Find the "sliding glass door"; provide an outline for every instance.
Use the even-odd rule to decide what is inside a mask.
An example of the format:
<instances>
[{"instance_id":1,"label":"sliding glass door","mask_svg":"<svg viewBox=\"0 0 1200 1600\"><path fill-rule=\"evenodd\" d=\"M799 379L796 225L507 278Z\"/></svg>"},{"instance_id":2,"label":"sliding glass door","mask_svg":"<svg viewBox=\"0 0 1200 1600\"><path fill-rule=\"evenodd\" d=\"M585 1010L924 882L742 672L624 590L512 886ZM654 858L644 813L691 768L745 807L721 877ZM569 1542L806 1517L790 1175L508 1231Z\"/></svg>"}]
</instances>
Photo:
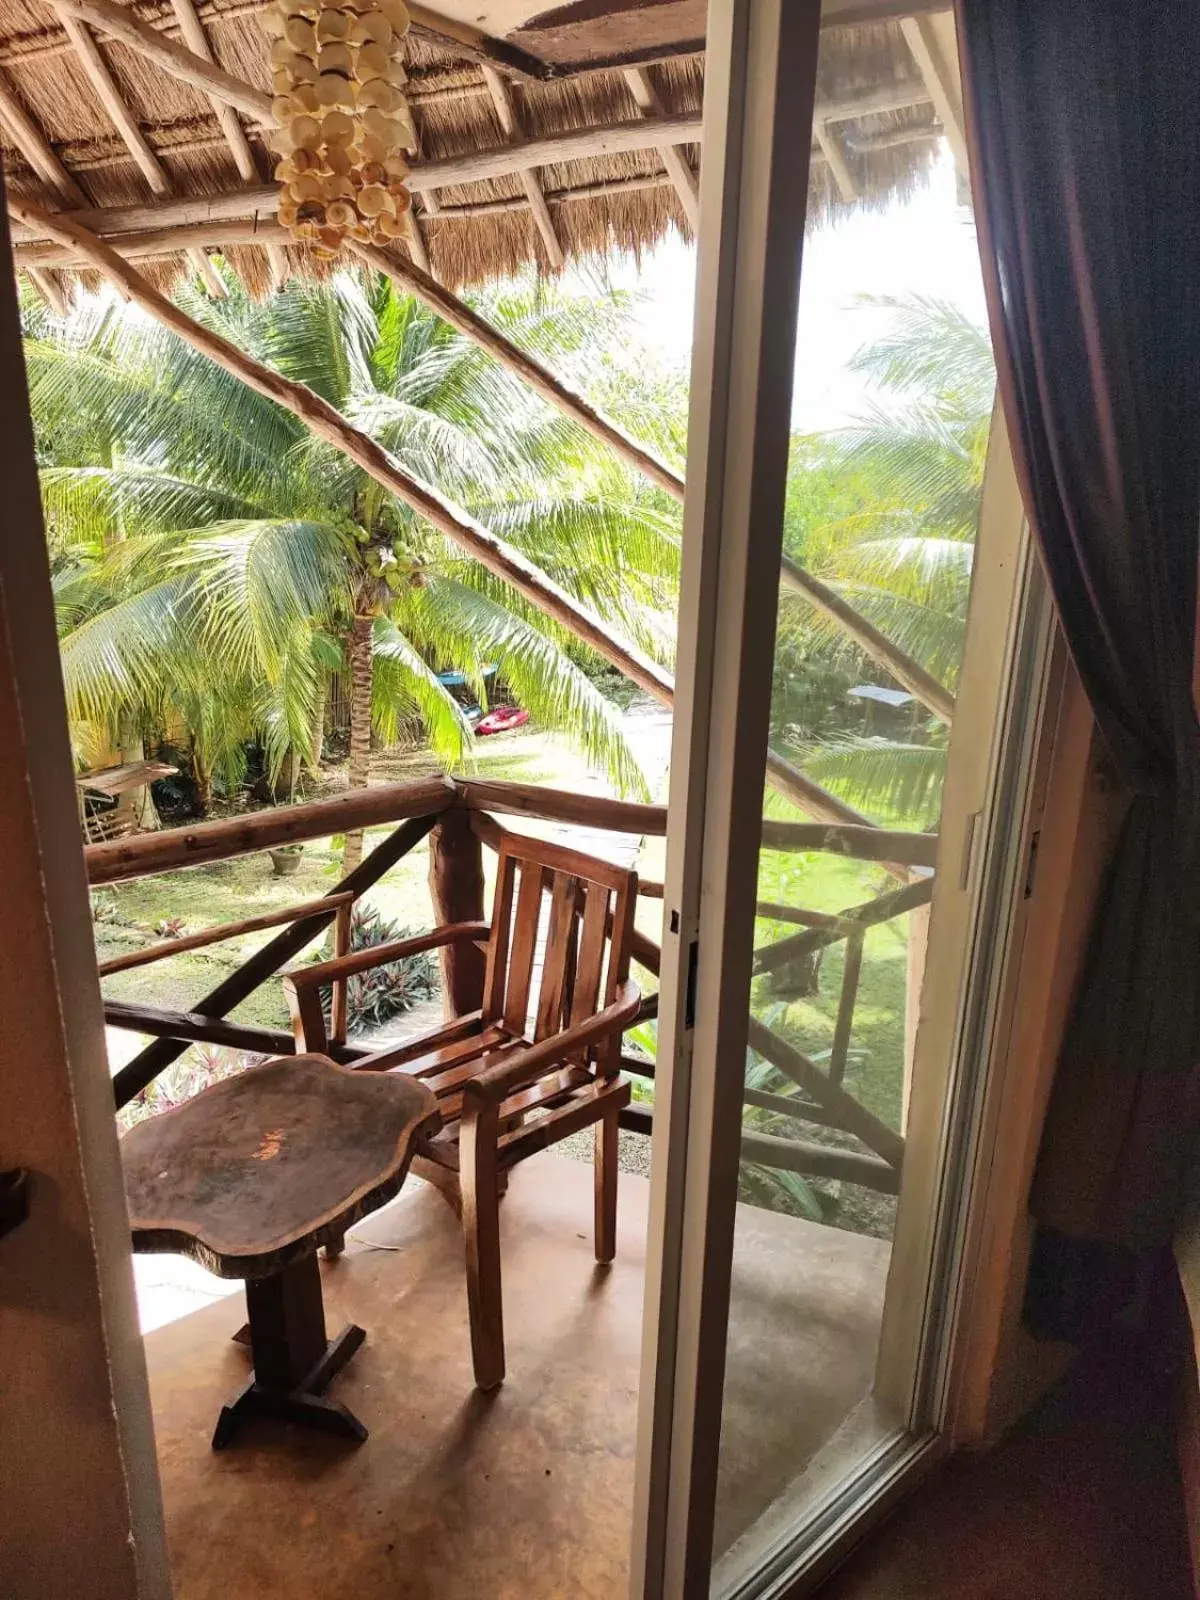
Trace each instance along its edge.
<instances>
[{"instance_id":1,"label":"sliding glass door","mask_svg":"<svg viewBox=\"0 0 1200 1600\"><path fill-rule=\"evenodd\" d=\"M845 26L836 1L732 0L710 12L700 255L667 877L634 1590L645 1597L782 1595L809 1581L945 1439L959 1286L968 1263L973 1180L1001 974L1023 879L1031 779L1052 638L1001 425L994 420L992 366L982 312L950 13L924 12L891 25Z\"/></svg>"}]
</instances>

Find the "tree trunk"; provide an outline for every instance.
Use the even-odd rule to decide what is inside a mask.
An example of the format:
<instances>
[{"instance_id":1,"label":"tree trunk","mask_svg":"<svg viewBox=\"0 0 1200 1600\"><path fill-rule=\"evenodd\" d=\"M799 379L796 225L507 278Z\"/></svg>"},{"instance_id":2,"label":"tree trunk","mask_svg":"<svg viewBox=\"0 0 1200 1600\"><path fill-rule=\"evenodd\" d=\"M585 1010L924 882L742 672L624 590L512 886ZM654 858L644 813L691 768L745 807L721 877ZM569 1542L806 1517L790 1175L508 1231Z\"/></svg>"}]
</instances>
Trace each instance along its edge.
<instances>
[{"instance_id":1,"label":"tree trunk","mask_svg":"<svg viewBox=\"0 0 1200 1600\"><path fill-rule=\"evenodd\" d=\"M355 615L349 636L347 654L350 671L350 721L348 783L351 790L367 787L369 780L371 726L372 672L372 643L373 619L369 616ZM347 874L355 869L361 861L364 835L362 829L346 834L343 859L343 873Z\"/></svg>"},{"instance_id":2,"label":"tree trunk","mask_svg":"<svg viewBox=\"0 0 1200 1600\"><path fill-rule=\"evenodd\" d=\"M197 806L201 815L206 817L210 814L213 796L213 779L211 771L201 756L193 737L191 749L192 772L196 793Z\"/></svg>"},{"instance_id":3,"label":"tree trunk","mask_svg":"<svg viewBox=\"0 0 1200 1600\"><path fill-rule=\"evenodd\" d=\"M311 745L311 754L309 770L313 778L319 778L325 733L325 723L327 703L327 680L322 673L313 715L310 739Z\"/></svg>"},{"instance_id":4,"label":"tree trunk","mask_svg":"<svg viewBox=\"0 0 1200 1600\"><path fill-rule=\"evenodd\" d=\"M144 786L126 792L118 803L118 809L127 810L132 813L138 831L157 831L162 825L149 786ZM123 764L133 764L145 760L144 742L140 732L123 727L121 731L119 753Z\"/></svg>"}]
</instances>

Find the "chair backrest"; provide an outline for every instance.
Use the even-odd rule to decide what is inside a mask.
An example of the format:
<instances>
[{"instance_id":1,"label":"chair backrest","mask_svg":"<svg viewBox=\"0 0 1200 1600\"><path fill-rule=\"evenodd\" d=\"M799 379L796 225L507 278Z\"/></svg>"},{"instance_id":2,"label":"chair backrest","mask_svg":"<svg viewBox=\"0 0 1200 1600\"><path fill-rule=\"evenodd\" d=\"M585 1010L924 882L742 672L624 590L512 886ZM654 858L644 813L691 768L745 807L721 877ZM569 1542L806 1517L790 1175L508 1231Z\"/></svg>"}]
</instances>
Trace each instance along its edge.
<instances>
[{"instance_id":1,"label":"chair backrest","mask_svg":"<svg viewBox=\"0 0 1200 1600\"><path fill-rule=\"evenodd\" d=\"M612 1001L629 974L631 937L637 893L637 874L573 849L509 834L500 846L483 1003L484 1019L523 1034L532 1015L535 1041L587 1019ZM540 962L540 982L534 984Z\"/></svg>"}]
</instances>

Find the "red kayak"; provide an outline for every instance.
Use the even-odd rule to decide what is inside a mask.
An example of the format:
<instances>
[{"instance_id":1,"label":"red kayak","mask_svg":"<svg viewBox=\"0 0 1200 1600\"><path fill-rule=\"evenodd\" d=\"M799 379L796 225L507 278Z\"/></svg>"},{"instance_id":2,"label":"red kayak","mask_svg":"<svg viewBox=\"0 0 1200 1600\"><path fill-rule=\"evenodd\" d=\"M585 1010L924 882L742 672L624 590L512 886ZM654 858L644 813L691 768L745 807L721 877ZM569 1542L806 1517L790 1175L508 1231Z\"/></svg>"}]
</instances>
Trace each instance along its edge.
<instances>
[{"instance_id":1,"label":"red kayak","mask_svg":"<svg viewBox=\"0 0 1200 1600\"><path fill-rule=\"evenodd\" d=\"M524 725L529 721L529 711L513 706L501 706L490 712L476 725L475 732L480 735L488 735L509 731Z\"/></svg>"}]
</instances>

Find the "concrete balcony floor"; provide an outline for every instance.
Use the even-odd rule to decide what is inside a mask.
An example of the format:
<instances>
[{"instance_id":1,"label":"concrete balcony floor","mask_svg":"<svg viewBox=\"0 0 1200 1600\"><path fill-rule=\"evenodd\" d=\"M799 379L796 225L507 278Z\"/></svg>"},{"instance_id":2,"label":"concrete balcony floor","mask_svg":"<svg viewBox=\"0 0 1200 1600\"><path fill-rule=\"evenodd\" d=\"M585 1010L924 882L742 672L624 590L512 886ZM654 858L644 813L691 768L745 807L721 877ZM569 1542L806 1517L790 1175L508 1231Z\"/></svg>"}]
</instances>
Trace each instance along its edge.
<instances>
[{"instance_id":1,"label":"concrete balcony floor","mask_svg":"<svg viewBox=\"0 0 1200 1600\"><path fill-rule=\"evenodd\" d=\"M244 1317L240 1292L151 1332L146 1341L177 1600L551 1600L620 1600L626 1591L633 1480L648 1184L637 1176L621 1175L618 1261L609 1269L595 1268L591 1242L591 1168L547 1153L516 1170L502 1208L508 1379L495 1396L480 1396L472 1386L460 1233L454 1217L437 1193L421 1185L357 1227L345 1258L322 1268L330 1333L351 1319L368 1329L368 1340L332 1391L372 1430L359 1449L275 1423L253 1423L227 1452L214 1456L208 1442L219 1406L244 1383L248 1356L230 1338ZM741 1536L790 1484L870 1390L888 1257L885 1243L741 1207L723 1446L719 1549Z\"/></svg>"}]
</instances>

